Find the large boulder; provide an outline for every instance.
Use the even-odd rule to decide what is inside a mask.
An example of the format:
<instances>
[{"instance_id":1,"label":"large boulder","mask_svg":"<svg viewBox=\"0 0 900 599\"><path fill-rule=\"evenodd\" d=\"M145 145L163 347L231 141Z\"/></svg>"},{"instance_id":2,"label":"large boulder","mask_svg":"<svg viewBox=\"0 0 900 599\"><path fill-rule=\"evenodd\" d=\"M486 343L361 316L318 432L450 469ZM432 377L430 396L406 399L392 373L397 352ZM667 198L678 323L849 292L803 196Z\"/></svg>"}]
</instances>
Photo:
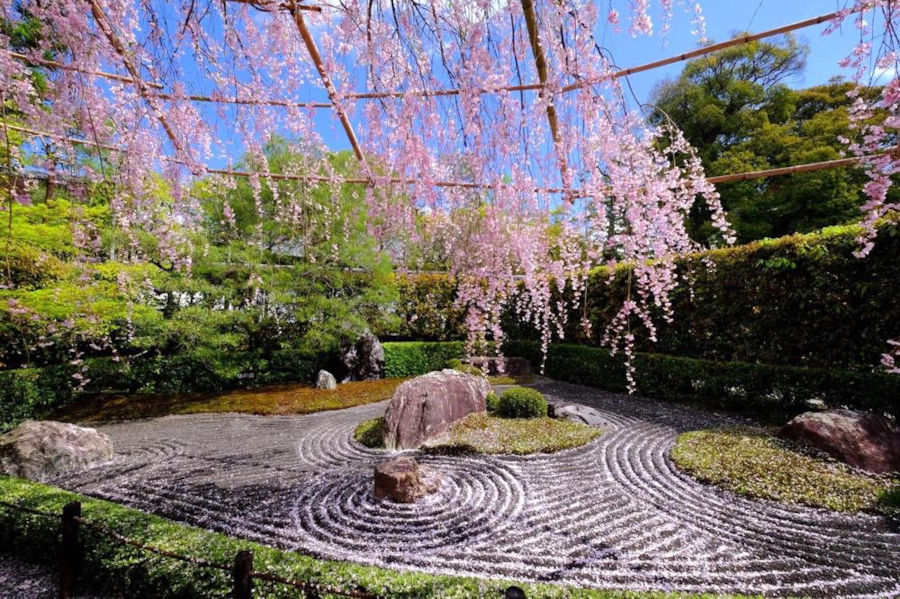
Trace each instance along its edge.
<instances>
[{"instance_id":1,"label":"large boulder","mask_svg":"<svg viewBox=\"0 0 900 599\"><path fill-rule=\"evenodd\" d=\"M91 428L86 428L62 422L26 420L16 428L0 437L0 472L36 481L46 481L58 476L85 470L97 464L111 460L114 454L112 444L107 436Z\"/></svg>"},{"instance_id":2,"label":"large boulder","mask_svg":"<svg viewBox=\"0 0 900 599\"><path fill-rule=\"evenodd\" d=\"M453 370L447 369L429 373L404 382L396 389L385 414L385 446L389 449L406 449L419 447L426 441L446 431L455 422L471 413L485 410L485 399L490 390L490 385L484 377L469 375Z\"/></svg>"},{"instance_id":3,"label":"large boulder","mask_svg":"<svg viewBox=\"0 0 900 599\"><path fill-rule=\"evenodd\" d=\"M322 390L333 390L337 388L337 383L335 377L329 372L325 370L319 370L315 382L315 388Z\"/></svg>"},{"instance_id":4,"label":"large boulder","mask_svg":"<svg viewBox=\"0 0 900 599\"><path fill-rule=\"evenodd\" d=\"M355 342L345 347L341 354L340 359L343 370L342 382L376 380L383 377L385 361L384 350L377 337L370 332L366 332Z\"/></svg>"},{"instance_id":5,"label":"large boulder","mask_svg":"<svg viewBox=\"0 0 900 599\"><path fill-rule=\"evenodd\" d=\"M463 363L476 367L493 376L502 374L511 375L531 374L533 371L530 363L527 359L519 357L503 357L481 356L475 356L464 359Z\"/></svg>"},{"instance_id":6,"label":"large boulder","mask_svg":"<svg viewBox=\"0 0 900 599\"><path fill-rule=\"evenodd\" d=\"M411 456L400 456L376 465L374 472L374 496L378 499L386 498L399 503L412 503L422 496L435 492L439 487L440 480L438 476L422 467Z\"/></svg>"},{"instance_id":7,"label":"large boulder","mask_svg":"<svg viewBox=\"0 0 900 599\"><path fill-rule=\"evenodd\" d=\"M783 438L794 440L827 453L833 457L855 467L879 473L883 473L900 470L900 430L888 418L870 413L842 409L818 412L808 412L798 415L781 428L778 435Z\"/></svg>"}]
</instances>

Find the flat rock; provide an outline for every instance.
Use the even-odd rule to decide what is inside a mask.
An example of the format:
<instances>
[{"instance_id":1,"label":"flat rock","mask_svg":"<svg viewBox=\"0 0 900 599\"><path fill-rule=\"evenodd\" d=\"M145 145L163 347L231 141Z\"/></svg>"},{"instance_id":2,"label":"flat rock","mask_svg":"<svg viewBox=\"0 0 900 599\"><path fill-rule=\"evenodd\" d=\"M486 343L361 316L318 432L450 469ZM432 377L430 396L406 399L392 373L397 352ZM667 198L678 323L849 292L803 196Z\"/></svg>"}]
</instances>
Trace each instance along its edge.
<instances>
[{"instance_id":1,"label":"flat rock","mask_svg":"<svg viewBox=\"0 0 900 599\"><path fill-rule=\"evenodd\" d=\"M817 412L808 412L798 415L779 430L778 436L795 441L825 452L835 458L858 468L878 473L900 471L900 429L884 416L851 410L842 409Z\"/></svg>"},{"instance_id":2,"label":"flat rock","mask_svg":"<svg viewBox=\"0 0 900 599\"><path fill-rule=\"evenodd\" d=\"M558 402L548 402L548 415L554 418L567 419L594 427L605 427L610 425L610 421L599 411L595 409L581 404Z\"/></svg>"},{"instance_id":3,"label":"flat rock","mask_svg":"<svg viewBox=\"0 0 900 599\"><path fill-rule=\"evenodd\" d=\"M485 399L490 390L490 385L484 377L469 375L453 370L446 369L420 376L402 383L396 390L385 413L385 446L389 449L407 449L420 447L426 441L444 432L455 422L474 412L485 411Z\"/></svg>"},{"instance_id":4,"label":"flat rock","mask_svg":"<svg viewBox=\"0 0 900 599\"><path fill-rule=\"evenodd\" d=\"M317 375L315 382L315 389L332 390L337 389L337 382L335 377L329 372L325 370L320 370Z\"/></svg>"},{"instance_id":5,"label":"flat rock","mask_svg":"<svg viewBox=\"0 0 900 599\"><path fill-rule=\"evenodd\" d=\"M61 475L76 473L112 459L114 454L112 444L107 436L93 429L60 422L26 420L16 428L0 437L0 472L36 481L46 481Z\"/></svg>"},{"instance_id":6,"label":"flat rock","mask_svg":"<svg viewBox=\"0 0 900 599\"><path fill-rule=\"evenodd\" d=\"M439 488L440 478L419 465L414 458L407 456L399 456L376 466L374 472L374 494L377 499L387 498L397 503L413 503L422 496L435 492Z\"/></svg>"}]
</instances>

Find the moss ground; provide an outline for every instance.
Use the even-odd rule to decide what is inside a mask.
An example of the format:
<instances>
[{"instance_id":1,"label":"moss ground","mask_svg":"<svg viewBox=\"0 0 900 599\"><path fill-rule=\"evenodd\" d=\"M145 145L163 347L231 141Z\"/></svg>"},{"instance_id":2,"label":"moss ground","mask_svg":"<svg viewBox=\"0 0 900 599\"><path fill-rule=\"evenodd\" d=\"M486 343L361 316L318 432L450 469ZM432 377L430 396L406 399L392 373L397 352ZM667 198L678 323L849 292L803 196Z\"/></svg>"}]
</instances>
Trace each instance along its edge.
<instances>
[{"instance_id":1,"label":"moss ground","mask_svg":"<svg viewBox=\"0 0 900 599\"><path fill-rule=\"evenodd\" d=\"M500 418L481 413L474 413L454 424L448 432L438 437L425 447L426 451L437 453L471 452L475 453L524 455L539 453L551 453L584 445L601 434L601 430L563 419L541 418ZM363 445L373 448L383 448L382 432L383 418L377 418L361 422L354 434L354 438Z\"/></svg>"},{"instance_id":2,"label":"moss ground","mask_svg":"<svg viewBox=\"0 0 900 599\"><path fill-rule=\"evenodd\" d=\"M304 384L286 384L212 394L138 395L95 396L77 401L51 414L52 419L90 423L95 423L161 416L171 414L186 414L216 412L238 412L269 415L274 414L301 414L345 408L379 401L390 398L396 388L404 379L384 379L376 381L355 382L338 385L337 390L319 390Z\"/></svg>"},{"instance_id":3,"label":"moss ground","mask_svg":"<svg viewBox=\"0 0 900 599\"><path fill-rule=\"evenodd\" d=\"M702 481L719 486L739 495L788 503L795 503L841 511L877 511L890 514L900 514L900 488L895 481L859 472L843 464L808 453L779 439L772 437L767 429L733 428L693 431L680 435L672 450L671 457L677 466Z\"/></svg>"}]
</instances>

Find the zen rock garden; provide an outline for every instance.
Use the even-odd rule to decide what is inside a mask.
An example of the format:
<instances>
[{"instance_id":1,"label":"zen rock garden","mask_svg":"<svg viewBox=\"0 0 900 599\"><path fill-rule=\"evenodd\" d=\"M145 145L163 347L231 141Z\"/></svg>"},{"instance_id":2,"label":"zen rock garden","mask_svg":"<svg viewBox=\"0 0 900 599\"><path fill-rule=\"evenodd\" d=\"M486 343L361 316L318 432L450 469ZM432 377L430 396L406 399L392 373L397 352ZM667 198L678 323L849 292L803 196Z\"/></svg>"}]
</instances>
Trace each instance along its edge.
<instances>
[{"instance_id":1,"label":"zen rock garden","mask_svg":"<svg viewBox=\"0 0 900 599\"><path fill-rule=\"evenodd\" d=\"M773 1L711 0L5 0L0 9L0 599L255 599L643 599L728 597L900 599L900 0Z\"/></svg>"},{"instance_id":2,"label":"zen rock garden","mask_svg":"<svg viewBox=\"0 0 900 599\"><path fill-rule=\"evenodd\" d=\"M231 413L175 416L104 425L95 430L61 423L27 421L0 439L3 471L205 526L330 558L433 571L450 569L487 576L496 575L500 550L504 577L580 585L674 586L726 593L757 592L827 596L894 592L900 557L899 532L871 515L844 513L725 495L673 467L668 455L682 431L749 426L749 420L539 379L531 388L501 386L494 391L488 377L444 368L399 383L389 400L341 410L300 416L257 416ZM858 412L835 410L801 414L785 425L778 434L831 459L845 461L850 471L889 472L896 468L898 431L893 422ZM561 449L548 445L522 453L502 435L534 425L547 436L544 422L590 432ZM320 372L314 384L323 393L338 393L353 381L328 389ZM785 563L802 573L786 579L779 573ZM249 514L244 507L250 495L263 498ZM217 462L214 470L201 466L210 460Z\"/></svg>"}]
</instances>

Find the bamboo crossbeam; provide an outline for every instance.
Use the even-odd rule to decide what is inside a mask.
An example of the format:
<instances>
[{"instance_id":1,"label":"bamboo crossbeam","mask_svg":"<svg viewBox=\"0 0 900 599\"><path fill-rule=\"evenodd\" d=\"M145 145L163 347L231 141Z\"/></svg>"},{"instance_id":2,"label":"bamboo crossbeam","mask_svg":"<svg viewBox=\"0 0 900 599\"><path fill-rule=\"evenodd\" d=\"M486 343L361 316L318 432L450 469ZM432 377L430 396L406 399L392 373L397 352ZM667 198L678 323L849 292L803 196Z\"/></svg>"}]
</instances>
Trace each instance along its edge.
<instances>
[{"instance_id":1,"label":"bamboo crossbeam","mask_svg":"<svg viewBox=\"0 0 900 599\"><path fill-rule=\"evenodd\" d=\"M260 179L289 180L312 182L347 184L371 184L374 179L366 177L335 177L323 175L315 175L245 171L229 169L209 168L203 168L204 173L245 178L255 177ZM44 137L87 147L92 147L120 153L127 152L123 148L79 138L58 135L0 122L0 126L6 129L38 137ZM457 188L481 190L492 190L512 188L512 185L448 180L436 180L433 185L439 188ZM418 179L389 176L390 177L374 177L377 181L393 184L400 184L411 185L419 183ZM551 187L537 187L532 190L536 193L552 194L563 193L564 189ZM167 161L185 166L189 166L185 161L174 158L166 158Z\"/></svg>"},{"instance_id":2,"label":"bamboo crossbeam","mask_svg":"<svg viewBox=\"0 0 900 599\"><path fill-rule=\"evenodd\" d=\"M271 2L255 0L226 0L229 2L237 4L244 4L252 6L261 10L269 10L269 7L281 10L291 10L291 3L281 2ZM322 8L320 6L300 4L296 4L296 9L299 10L313 12L322 12Z\"/></svg>"},{"instance_id":3,"label":"bamboo crossbeam","mask_svg":"<svg viewBox=\"0 0 900 599\"><path fill-rule=\"evenodd\" d=\"M653 69L713 53L723 49L782 34L826 22L838 17L842 12L836 11L754 34L749 34L737 37L727 41L711 44L695 50L655 61L617 71L606 77L601 77L596 80L580 81L561 88L563 93L583 88L607 79L614 79Z\"/></svg>"},{"instance_id":4,"label":"bamboo crossbeam","mask_svg":"<svg viewBox=\"0 0 900 599\"><path fill-rule=\"evenodd\" d=\"M706 179L709 183L716 184L742 181L853 166L860 162L889 154L900 157L900 145L890 150L861 156L755 171L709 177ZM372 182L371 178L335 177L320 175L305 175L280 173L242 171L227 169L204 168L205 173L245 178L256 177L261 179L292 180L346 184L368 184ZM0 122L0 126L6 129L35 136L61 140L73 144L103 149L116 152L125 152L122 148L106 144L102 144L88 140L58 135ZM438 180L433 183L435 187L486 190L508 189L514 187L506 184L492 184L476 182ZM565 194L575 198L589 197L584 191L550 187L537 187L532 190L536 193L553 194ZM390 177L377 178L389 184L416 184L421 182L413 178ZM186 165L184 161L173 158L168 158L174 163Z\"/></svg>"},{"instance_id":5,"label":"bamboo crossbeam","mask_svg":"<svg viewBox=\"0 0 900 599\"><path fill-rule=\"evenodd\" d=\"M331 108L333 104L324 102L297 102L282 100L247 98L228 98L194 94L181 96L169 93L148 91L148 96L167 101L181 99L198 102L231 104L242 105L276 106L292 108ZM107 72L82 69L72 65L36 57L32 57L16 52L8 52L10 56L18 60L39 64L49 67L78 72L119 82L132 84L136 82L130 77ZM145 81L142 82L149 88L161 91L165 87L158 83Z\"/></svg>"}]
</instances>

